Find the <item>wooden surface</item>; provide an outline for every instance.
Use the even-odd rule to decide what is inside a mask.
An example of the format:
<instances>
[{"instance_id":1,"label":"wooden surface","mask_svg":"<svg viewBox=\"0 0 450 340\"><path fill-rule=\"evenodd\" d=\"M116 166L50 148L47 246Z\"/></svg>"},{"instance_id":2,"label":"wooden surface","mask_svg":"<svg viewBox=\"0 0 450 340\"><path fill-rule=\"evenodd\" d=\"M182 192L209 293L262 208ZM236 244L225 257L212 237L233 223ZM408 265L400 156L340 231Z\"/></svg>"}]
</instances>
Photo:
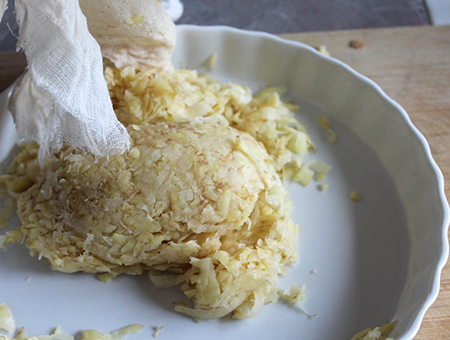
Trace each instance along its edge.
<instances>
[{"instance_id":1,"label":"wooden surface","mask_svg":"<svg viewBox=\"0 0 450 340\"><path fill-rule=\"evenodd\" d=\"M446 195L450 197L450 121L450 26L438 27L423 26L392 29L374 29L281 35L282 37L303 42L313 46L325 45L333 57L340 59L379 84L386 93L406 109L414 123L429 141L433 155L444 174L446 181ZM416 340L439 340L450 339L450 264L446 265L442 275L440 295L426 315ZM23 56L10 53L0 53L0 90L6 88L21 72L26 65ZM349 42L354 39L364 42L365 47L361 49L349 48Z\"/></svg>"}]
</instances>

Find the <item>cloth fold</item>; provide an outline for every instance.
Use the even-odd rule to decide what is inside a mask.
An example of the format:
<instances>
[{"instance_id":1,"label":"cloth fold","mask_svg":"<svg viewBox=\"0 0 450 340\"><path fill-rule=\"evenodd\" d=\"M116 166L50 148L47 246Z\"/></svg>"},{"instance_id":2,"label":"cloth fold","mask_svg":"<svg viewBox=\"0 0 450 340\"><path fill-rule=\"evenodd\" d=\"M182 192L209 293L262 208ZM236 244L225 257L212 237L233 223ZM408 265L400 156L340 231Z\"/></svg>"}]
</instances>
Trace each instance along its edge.
<instances>
[{"instance_id":1,"label":"cloth fold","mask_svg":"<svg viewBox=\"0 0 450 340\"><path fill-rule=\"evenodd\" d=\"M24 50L28 64L28 69L16 86L9 101L9 109L13 114L19 135L39 144L39 164L43 164L46 158L66 144L85 152L100 156L124 152L130 147L130 138L125 128L118 120L113 109L106 82L104 78L102 53L119 67L132 66L142 70L151 69L173 69L171 57L176 41L176 28L170 17L166 12L160 0L15 0L16 14L20 29L17 48ZM0 0L0 16L7 5L6 0Z\"/></svg>"},{"instance_id":2,"label":"cloth fold","mask_svg":"<svg viewBox=\"0 0 450 340\"><path fill-rule=\"evenodd\" d=\"M113 62L118 67L131 65L141 70L146 70L151 68L164 69L172 69L171 56L176 43L176 27L160 0L80 0L80 6L87 19L89 29L91 33L101 46L102 54Z\"/></svg>"},{"instance_id":3,"label":"cloth fold","mask_svg":"<svg viewBox=\"0 0 450 340\"><path fill-rule=\"evenodd\" d=\"M47 157L61 148L63 144L68 144L78 149L100 156L122 152L128 149L130 144L129 136L125 128L118 120L113 109L103 72L103 61L99 46L88 30L87 21L80 8L77 0L16 0L16 14L20 29L18 47L24 50L28 64L28 71L13 92L9 105L10 109L14 116L19 135L25 138L39 143L39 161L41 165Z\"/></svg>"},{"instance_id":4,"label":"cloth fold","mask_svg":"<svg viewBox=\"0 0 450 340\"><path fill-rule=\"evenodd\" d=\"M6 11L7 7L7 0L0 0L0 21L1 21L5 11Z\"/></svg>"}]
</instances>

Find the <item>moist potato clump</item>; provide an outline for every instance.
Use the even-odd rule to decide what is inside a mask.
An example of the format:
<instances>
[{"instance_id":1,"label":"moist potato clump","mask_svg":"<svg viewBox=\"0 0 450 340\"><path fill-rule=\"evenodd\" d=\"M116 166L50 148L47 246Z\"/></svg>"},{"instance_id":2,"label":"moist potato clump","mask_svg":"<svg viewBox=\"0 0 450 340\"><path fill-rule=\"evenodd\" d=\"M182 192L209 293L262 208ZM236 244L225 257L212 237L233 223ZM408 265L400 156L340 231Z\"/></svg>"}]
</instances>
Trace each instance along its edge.
<instances>
[{"instance_id":1,"label":"moist potato clump","mask_svg":"<svg viewBox=\"0 0 450 340\"><path fill-rule=\"evenodd\" d=\"M219 249L221 236L232 230L240 229L253 210L260 193L264 188L263 180L270 173L261 172L247 156L236 148L238 142L246 145L262 157L267 157L265 150L248 135L227 126L226 121L191 121L127 127L132 139L132 147L127 154L96 158L90 154L83 155L68 147L64 148L54 157L47 162L42 172L31 172L30 183L32 187L22 194L18 202L19 213L22 224L21 230L27 247L48 259L54 269L67 272L82 271L88 272L111 271L115 273L125 271L140 271L144 268L164 264L175 267L189 262L190 256L203 257ZM36 168L36 148L29 148L27 155L35 160L26 164L30 168ZM17 167L22 164L18 158Z\"/></svg>"}]
</instances>

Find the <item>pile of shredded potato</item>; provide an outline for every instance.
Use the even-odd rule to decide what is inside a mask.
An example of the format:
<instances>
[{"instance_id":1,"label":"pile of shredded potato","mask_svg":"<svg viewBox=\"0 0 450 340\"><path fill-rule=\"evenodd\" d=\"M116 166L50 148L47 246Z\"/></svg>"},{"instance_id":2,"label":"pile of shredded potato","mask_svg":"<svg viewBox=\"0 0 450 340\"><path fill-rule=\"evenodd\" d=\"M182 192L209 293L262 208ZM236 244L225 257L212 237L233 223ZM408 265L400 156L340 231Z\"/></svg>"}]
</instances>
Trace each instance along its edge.
<instances>
[{"instance_id":1,"label":"pile of shredded potato","mask_svg":"<svg viewBox=\"0 0 450 340\"><path fill-rule=\"evenodd\" d=\"M305 127L294 119L296 104L283 102L280 97L284 89L267 88L255 96L243 85L221 83L205 75L186 70L155 72L139 72L130 67L120 69L107 67L105 73L115 111L119 119L127 128L132 140L132 148L125 154L97 158L90 154L83 154L70 147L64 147L40 168L37 159L38 145L22 144L23 151L17 156L6 174L0 177L0 187L15 201L21 225L0 238L0 244L22 242L29 248L31 254L46 258L54 269L66 272L82 271L117 275L122 273L137 274L149 269L150 280L158 287L168 287L180 284L182 290L193 302L193 307L177 304L175 310L199 320L217 318L230 314L235 318L251 318L258 314L263 305L276 301L283 293L296 303L304 299L303 288L284 293L277 288L280 275L286 274L286 266L298 261L297 241L299 228L290 218L291 203L281 178L292 179L306 185L313 179L324 180L329 169L324 163L313 161L302 163L302 157L314 147Z\"/></svg>"},{"instance_id":2,"label":"pile of shredded potato","mask_svg":"<svg viewBox=\"0 0 450 340\"><path fill-rule=\"evenodd\" d=\"M295 120L294 113L299 109L293 102L283 102L279 97L286 92L285 88L268 87L254 96L247 87L231 83L224 84L212 78L206 74L199 76L195 70L164 71L157 73L153 71L140 72L131 67L121 69L107 67L105 73L114 107L120 121L126 125L152 123L163 121L172 122L182 118L206 117L216 115L223 115L228 121L230 126L251 135L258 141L262 142L268 153L276 162L275 166L277 171L282 173L284 166L305 155L308 150L314 151L314 145L307 133L306 127Z\"/></svg>"}]
</instances>

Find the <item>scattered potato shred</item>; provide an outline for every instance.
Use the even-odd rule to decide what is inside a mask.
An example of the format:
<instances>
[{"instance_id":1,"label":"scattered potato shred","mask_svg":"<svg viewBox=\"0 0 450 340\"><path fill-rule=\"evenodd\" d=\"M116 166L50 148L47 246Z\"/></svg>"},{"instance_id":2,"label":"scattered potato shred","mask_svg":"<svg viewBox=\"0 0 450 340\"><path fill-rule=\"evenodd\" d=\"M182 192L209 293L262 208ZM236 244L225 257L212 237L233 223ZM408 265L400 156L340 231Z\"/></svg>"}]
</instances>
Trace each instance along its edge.
<instances>
[{"instance_id":1,"label":"scattered potato shred","mask_svg":"<svg viewBox=\"0 0 450 340\"><path fill-rule=\"evenodd\" d=\"M85 330L81 332L80 340L121 340L130 334L136 334L141 332L144 326L140 324L133 324L119 329L111 333L102 333L96 330ZM25 328L23 327L19 330L15 338L4 335L0 335L0 340L72 340L76 339L72 335L63 334L59 326L54 330L53 334L27 337ZM14 321L9 307L5 304L0 304L0 329L6 330L9 334L14 331ZM7 317L5 322L3 316Z\"/></svg>"},{"instance_id":2,"label":"scattered potato shred","mask_svg":"<svg viewBox=\"0 0 450 340\"><path fill-rule=\"evenodd\" d=\"M132 324L132 325L121 328L111 333L102 333L96 330L86 330L82 331L81 340L120 340L124 339L127 335L132 334L136 334L142 331L144 326L140 324Z\"/></svg>"},{"instance_id":3,"label":"scattered potato shred","mask_svg":"<svg viewBox=\"0 0 450 340\"><path fill-rule=\"evenodd\" d=\"M5 331L8 333L12 333L15 329L15 324L11 311L7 305L3 303L0 303L0 329Z\"/></svg>"},{"instance_id":4,"label":"scattered potato shred","mask_svg":"<svg viewBox=\"0 0 450 340\"><path fill-rule=\"evenodd\" d=\"M318 124L330 135L329 139L329 143L332 144L336 142L337 140L337 135L332 128L331 124L330 123L327 118L323 115L318 118Z\"/></svg>"},{"instance_id":5,"label":"scattered potato shred","mask_svg":"<svg viewBox=\"0 0 450 340\"><path fill-rule=\"evenodd\" d=\"M355 202L359 202L361 199L361 198L360 194L356 191L352 191L349 195L350 200L351 200Z\"/></svg>"},{"instance_id":6,"label":"scattered potato shred","mask_svg":"<svg viewBox=\"0 0 450 340\"><path fill-rule=\"evenodd\" d=\"M107 273L101 273L103 274L99 274L97 277L99 280L105 283L109 283L112 279L112 278L111 274Z\"/></svg>"},{"instance_id":7,"label":"scattered potato shred","mask_svg":"<svg viewBox=\"0 0 450 340\"><path fill-rule=\"evenodd\" d=\"M325 45L320 45L317 49L319 52L326 56L330 57L331 55Z\"/></svg>"},{"instance_id":8,"label":"scattered potato shred","mask_svg":"<svg viewBox=\"0 0 450 340\"><path fill-rule=\"evenodd\" d=\"M305 289L306 291L306 285L291 285L290 287L285 290L280 289L279 292L278 292L281 298L292 304L298 304L306 300Z\"/></svg>"},{"instance_id":9,"label":"scattered potato shred","mask_svg":"<svg viewBox=\"0 0 450 340\"><path fill-rule=\"evenodd\" d=\"M327 191L329 188L329 184L327 183L322 183L318 185L319 190L322 191Z\"/></svg>"},{"instance_id":10,"label":"scattered potato shred","mask_svg":"<svg viewBox=\"0 0 450 340\"><path fill-rule=\"evenodd\" d=\"M217 54L213 54L207 59L206 64L207 68L209 71L213 71L215 67L217 59Z\"/></svg>"},{"instance_id":11,"label":"scattered potato shred","mask_svg":"<svg viewBox=\"0 0 450 340\"><path fill-rule=\"evenodd\" d=\"M369 328L359 332L352 337L351 340L394 340L394 338L390 337L389 336L397 322L396 320L395 322L389 323L384 325L380 327L377 327L373 329Z\"/></svg>"},{"instance_id":12,"label":"scattered potato shred","mask_svg":"<svg viewBox=\"0 0 450 340\"><path fill-rule=\"evenodd\" d=\"M156 338L160 335L159 334L164 327L165 326L158 326L155 329L154 333L153 331L153 337Z\"/></svg>"}]
</instances>

